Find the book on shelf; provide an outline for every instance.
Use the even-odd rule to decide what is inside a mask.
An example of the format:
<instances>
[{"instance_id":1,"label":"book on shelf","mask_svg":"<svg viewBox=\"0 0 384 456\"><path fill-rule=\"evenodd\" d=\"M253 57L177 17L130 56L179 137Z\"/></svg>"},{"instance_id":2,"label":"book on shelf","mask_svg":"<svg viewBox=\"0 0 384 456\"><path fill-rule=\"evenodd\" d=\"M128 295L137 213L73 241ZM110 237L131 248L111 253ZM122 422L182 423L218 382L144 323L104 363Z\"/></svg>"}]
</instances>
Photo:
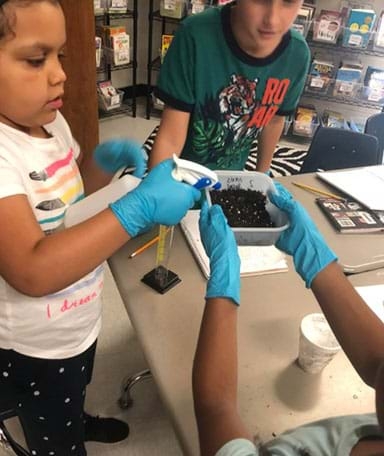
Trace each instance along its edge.
<instances>
[{"instance_id":1,"label":"book on shelf","mask_svg":"<svg viewBox=\"0 0 384 456\"><path fill-rule=\"evenodd\" d=\"M165 56L169 48L174 37L174 35L167 34L163 34L161 40L161 50L160 54L161 62L162 64L164 61Z\"/></svg>"},{"instance_id":2,"label":"book on shelf","mask_svg":"<svg viewBox=\"0 0 384 456\"><path fill-rule=\"evenodd\" d=\"M352 8L350 11L343 37L343 46L363 49L367 47L370 40L373 29L375 23L376 15L375 11L368 9L360 9Z\"/></svg>"},{"instance_id":3,"label":"book on shelf","mask_svg":"<svg viewBox=\"0 0 384 456\"><path fill-rule=\"evenodd\" d=\"M325 127L336 128L349 129L349 127L345 118L341 113L335 111L329 110L324 110L322 118L322 122Z\"/></svg>"},{"instance_id":4,"label":"book on shelf","mask_svg":"<svg viewBox=\"0 0 384 456\"><path fill-rule=\"evenodd\" d=\"M287 271L288 267L285 254L279 250L274 246L239 246L238 250L241 262L240 276L244 277L283 272ZM199 225L200 210L189 210L187 214L181 221L180 225L183 232L193 254L205 277L208 279L210 274L209 263L209 259L205 252L200 236Z\"/></svg>"},{"instance_id":5,"label":"book on shelf","mask_svg":"<svg viewBox=\"0 0 384 456\"><path fill-rule=\"evenodd\" d=\"M341 233L349 233L353 234L358 233L367 233L380 231L384 230L384 224L379 215L374 211L368 209L356 201L350 200L343 201L331 198L317 198L316 201L322 211L334 227Z\"/></svg>"},{"instance_id":6,"label":"book on shelf","mask_svg":"<svg viewBox=\"0 0 384 456\"><path fill-rule=\"evenodd\" d=\"M299 32L302 36L306 37L310 27L313 16L314 16L315 8L313 5L303 4L299 11L295 21L293 24L293 28Z\"/></svg>"},{"instance_id":7,"label":"book on shelf","mask_svg":"<svg viewBox=\"0 0 384 456\"><path fill-rule=\"evenodd\" d=\"M102 56L102 38L97 36L95 38L96 56L96 68L100 68L101 64Z\"/></svg>"},{"instance_id":8,"label":"book on shelf","mask_svg":"<svg viewBox=\"0 0 384 456\"><path fill-rule=\"evenodd\" d=\"M358 92L360 85L362 76L363 68L361 61L355 60L346 60L344 59L341 63L340 67L337 72L335 84L333 92L334 96L355 96Z\"/></svg>"},{"instance_id":9,"label":"book on shelf","mask_svg":"<svg viewBox=\"0 0 384 456\"><path fill-rule=\"evenodd\" d=\"M363 96L369 101L380 103L384 103L384 69L368 66L365 76L364 81Z\"/></svg>"},{"instance_id":10,"label":"book on shelf","mask_svg":"<svg viewBox=\"0 0 384 456\"><path fill-rule=\"evenodd\" d=\"M306 90L311 92L322 93L327 93L329 87L333 77L335 69L335 65L333 61L321 58L314 58L311 64L308 76L308 80Z\"/></svg>"},{"instance_id":11,"label":"book on shelf","mask_svg":"<svg viewBox=\"0 0 384 456\"><path fill-rule=\"evenodd\" d=\"M126 13L128 8L128 0L110 0L108 11L111 13Z\"/></svg>"},{"instance_id":12,"label":"book on shelf","mask_svg":"<svg viewBox=\"0 0 384 456\"><path fill-rule=\"evenodd\" d=\"M120 90L115 88L110 80L106 81L99 81L97 84L97 90L99 106L103 111L108 111L119 108L122 103L124 92Z\"/></svg>"},{"instance_id":13,"label":"book on shelf","mask_svg":"<svg viewBox=\"0 0 384 456\"><path fill-rule=\"evenodd\" d=\"M382 11L376 28L375 39L374 43L375 47L376 48L382 51L384 47L384 11Z\"/></svg>"},{"instance_id":14,"label":"book on shelf","mask_svg":"<svg viewBox=\"0 0 384 456\"><path fill-rule=\"evenodd\" d=\"M313 39L317 41L335 44L341 31L343 22L343 18L342 13L338 11L326 10L321 10L319 15L315 21L314 26Z\"/></svg>"},{"instance_id":15,"label":"book on shelf","mask_svg":"<svg viewBox=\"0 0 384 456\"><path fill-rule=\"evenodd\" d=\"M304 136L311 137L319 124L318 120L318 116L315 107L311 105L306 106L300 106L297 108L293 122L293 133L300 136Z\"/></svg>"}]
</instances>

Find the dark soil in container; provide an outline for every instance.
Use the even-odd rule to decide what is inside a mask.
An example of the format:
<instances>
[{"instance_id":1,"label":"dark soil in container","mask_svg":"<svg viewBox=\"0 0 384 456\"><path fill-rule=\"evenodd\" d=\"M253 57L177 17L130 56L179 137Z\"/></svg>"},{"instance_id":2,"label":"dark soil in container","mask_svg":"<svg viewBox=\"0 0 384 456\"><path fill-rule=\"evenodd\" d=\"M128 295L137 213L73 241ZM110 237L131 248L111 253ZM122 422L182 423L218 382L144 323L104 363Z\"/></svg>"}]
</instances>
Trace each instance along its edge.
<instances>
[{"instance_id":1,"label":"dark soil in container","mask_svg":"<svg viewBox=\"0 0 384 456\"><path fill-rule=\"evenodd\" d=\"M266 195L259 191L231 188L223 190L210 192L212 204L217 204L221 206L230 226L238 228L269 227L273 227L274 225L269 214L265 208L266 202Z\"/></svg>"}]
</instances>

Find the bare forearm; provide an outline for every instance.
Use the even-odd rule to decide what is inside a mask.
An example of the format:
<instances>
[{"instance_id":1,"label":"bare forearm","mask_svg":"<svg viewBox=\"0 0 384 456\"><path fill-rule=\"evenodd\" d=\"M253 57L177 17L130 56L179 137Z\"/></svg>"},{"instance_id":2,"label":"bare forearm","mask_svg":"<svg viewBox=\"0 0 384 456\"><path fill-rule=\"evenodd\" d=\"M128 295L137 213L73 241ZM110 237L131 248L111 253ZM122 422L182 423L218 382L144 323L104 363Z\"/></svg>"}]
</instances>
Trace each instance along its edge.
<instances>
[{"instance_id":1,"label":"bare forearm","mask_svg":"<svg viewBox=\"0 0 384 456\"><path fill-rule=\"evenodd\" d=\"M80 170L84 186L85 194L89 195L102 188L110 183L113 176L109 173L102 171L97 165L92 156L87 156L82 159L80 166Z\"/></svg>"},{"instance_id":2,"label":"bare forearm","mask_svg":"<svg viewBox=\"0 0 384 456\"><path fill-rule=\"evenodd\" d=\"M250 436L239 415L237 409L237 308L231 300L222 298L207 299L193 367L193 391L195 410L199 434L201 456L213 456L226 443L237 438L250 439Z\"/></svg>"},{"instance_id":3,"label":"bare forearm","mask_svg":"<svg viewBox=\"0 0 384 456\"><path fill-rule=\"evenodd\" d=\"M11 284L26 294L33 296L42 296L56 292L68 286L87 274L113 254L119 248L130 239L128 235L110 209L107 209L85 222L73 227L43 238L37 243L24 260L27 266L23 272L15 277L16 284Z\"/></svg>"},{"instance_id":4,"label":"bare forearm","mask_svg":"<svg viewBox=\"0 0 384 456\"><path fill-rule=\"evenodd\" d=\"M279 140L283 131L284 126L285 118L281 116L275 116L268 125L264 127L258 138L258 153L256 169L260 172L265 172L269 170L276 147Z\"/></svg>"},{"instance_id":5,"label":"bare forearm","mask_svg":"<svg viewBox=\"0 0 384 456\"><path fill-rule=\"evenodd\" d=\"M159 130L149 158L149 169L151 169L162 161L173 156L173 154L180 155L184 146L187 136L190 114L185 112L182 112L166 106L163 113Z\"/></svg>"},{"instance_id":6,"label":"bare forearm","mask_svg":"<svg viewBox=\"0 0 384 456\"><path fill-rule=\"evenodd\" d=\"M182 145L178 143L169 135L163 133L160 129L152 149L149 160L149 169L153 168L159 163L169 158L172 158L173 154L180 155L182 150Z\"/></svg>"},{"instance_id":7,"label":"bare forearm","mask_svg":"<svg viewBox=\"0 0 384 456\"><path fill-rule=\"evenodd\" d=\"M337 263L332 263L316 276L312 284L312 290L342 347L355 368L366 383L373 387L379 365L384 358L384 325L365 303L344 275Z\"/></svg>"},{"instance_id":8,"label":"bare forearm","mask_svg":"<svg viewBox=\"0 0 384 456\"><path fill-rule=\"evenodd\" d=\"M200 332L193 368L193 389L195 401L195 407L197 411L217 411L221 408L231 406L236 408L237 386L237 308L231 300L218 298L207 300Z\"/></svg>"}]
</instances>

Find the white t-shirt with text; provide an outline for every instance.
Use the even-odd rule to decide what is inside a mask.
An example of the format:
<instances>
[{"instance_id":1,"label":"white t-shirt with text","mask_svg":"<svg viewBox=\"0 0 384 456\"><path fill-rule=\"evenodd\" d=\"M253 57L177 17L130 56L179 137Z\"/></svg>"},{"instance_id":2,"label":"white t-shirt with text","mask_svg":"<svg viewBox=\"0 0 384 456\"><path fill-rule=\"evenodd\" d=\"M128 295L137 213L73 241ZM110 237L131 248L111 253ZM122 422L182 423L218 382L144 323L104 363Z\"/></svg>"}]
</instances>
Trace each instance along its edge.
<instances>
[{"instance_id":1,"label":"white t-shirt with text","mask_svg":"<svg viewBox=\"0 0 384 456\"><path fill-rule=\"evenodd\" d=\"M85 351L96 339L101 327L101 294L103 286L103 265L100 266L83 278L66 288L52 295L36 298L21 294L0 277L0 348L11 349L28 356L51 359L61 359L75 356ZM79 146L73 138L69 127L62 115L58 113L56 121L44 127L51 137L46 139L32 137L25 133L0 123L0 199L20 194L26 195L37 221L46 235L50 235L56 231L62 229L65 213L68 206L84 198L84 188L76 160L80 153ZM50 252L54 260L55 251ZM89 255L85 249L83 255ZM57 267L62 267L58 262Z\"/></svg>"}]
</instances>

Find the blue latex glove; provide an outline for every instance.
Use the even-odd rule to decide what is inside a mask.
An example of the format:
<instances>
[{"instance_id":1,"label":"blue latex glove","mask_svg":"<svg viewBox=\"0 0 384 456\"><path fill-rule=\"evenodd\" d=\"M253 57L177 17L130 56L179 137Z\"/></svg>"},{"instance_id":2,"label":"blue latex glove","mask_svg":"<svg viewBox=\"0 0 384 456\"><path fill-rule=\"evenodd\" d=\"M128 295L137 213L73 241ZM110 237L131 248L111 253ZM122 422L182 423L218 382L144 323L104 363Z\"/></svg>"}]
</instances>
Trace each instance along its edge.
<instances>
[{"instance_id":1,"label":"blue latex glove","mask_svg":"<svg viewBox=\"0 0 384 456\"><path fill-rule=\"evenodd\" d=\"M149 230L155 224L160 224L169 226L176 225L184 217L186 213L200 198L200 192L191 186L182 182L175 180L172 175L172 171L174 167L174 163L171 158L162 162L152 169L136 189L109 205L113 212L129 235L132 237Z\"/></svg>"},{"instance_id":2,"label":"blue latex glove","mask_svg":"<svg viewBox=\"0 0 384 456\"><path fill-rule=\"evenodd\" d=\"M134 176L142 178L146 170L146 161L144 152L141 145L137 142L132 140L110 140L112 141L104 142L96 147L93 157L97 164L103 171L114 174L120 169L124 167L135 167Z\"/></svg>"},{"instance_id":3,"label":"blue latex glove","mask_svg":"<svg viewBox=\"0 0 384 456\"><path fill-rule=\"evenodd\" d=\"M280 184L275 182L278 193L269 193L269 197L272 203L287 213L290 221L290 227L281 234L276 244L279 249L293 256L295 268L306 284L308 289L316 275L330 263L338 259L328 246L312 220L305 209L298 202L293 199L291 194Z\"/></svg>"},{"instance_id":4,"label":"blue latex glove","mask_svg":"<svg viewBox=\"0 0 384 456\"><path fill-rule=\"evenodd\" d=\"M214 205L210 208L205 200L201 210L199 225L202 242L205 250L210 260L210 276L207 287L206 298L221 297L231 298L238 306L240 303L240 260L236 241L233 233L229 226L220 206Z\"/></svg>"}]
</instances>

